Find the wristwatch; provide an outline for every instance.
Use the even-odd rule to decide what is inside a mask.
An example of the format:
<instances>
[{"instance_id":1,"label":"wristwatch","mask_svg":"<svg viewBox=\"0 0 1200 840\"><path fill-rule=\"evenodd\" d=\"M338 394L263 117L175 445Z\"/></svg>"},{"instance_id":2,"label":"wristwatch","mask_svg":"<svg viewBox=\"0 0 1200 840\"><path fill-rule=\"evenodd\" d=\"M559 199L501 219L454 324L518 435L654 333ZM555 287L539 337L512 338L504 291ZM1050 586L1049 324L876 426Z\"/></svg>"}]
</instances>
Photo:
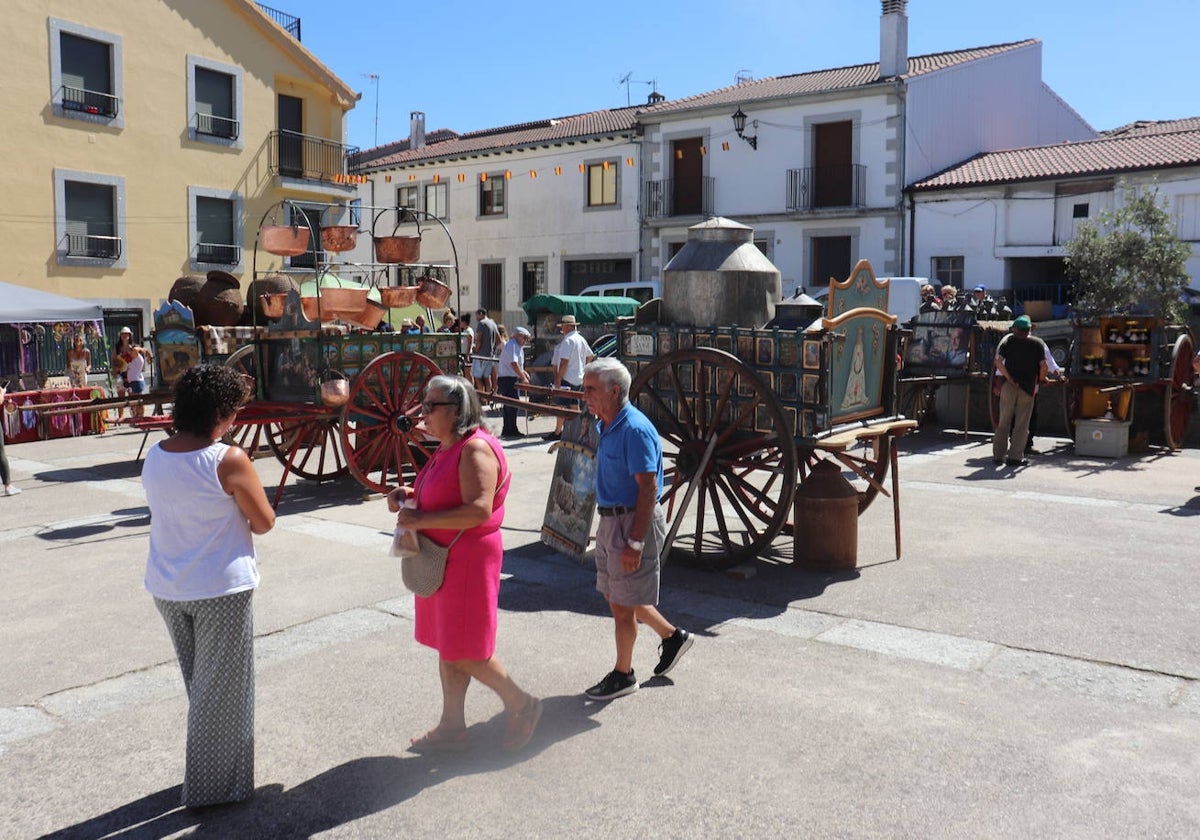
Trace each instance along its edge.
<instances>
[{"instance_id":1,"label":"wristwatch","mask_svg":"<svg viewBox=\"0 0 1200 840\"><path fill-rule=\"evenodd\" d=\"M631 539L627 539L627 545L632 549L639 552L643 550L645 545L644 541Z\"/></svg>"}]
</instances>

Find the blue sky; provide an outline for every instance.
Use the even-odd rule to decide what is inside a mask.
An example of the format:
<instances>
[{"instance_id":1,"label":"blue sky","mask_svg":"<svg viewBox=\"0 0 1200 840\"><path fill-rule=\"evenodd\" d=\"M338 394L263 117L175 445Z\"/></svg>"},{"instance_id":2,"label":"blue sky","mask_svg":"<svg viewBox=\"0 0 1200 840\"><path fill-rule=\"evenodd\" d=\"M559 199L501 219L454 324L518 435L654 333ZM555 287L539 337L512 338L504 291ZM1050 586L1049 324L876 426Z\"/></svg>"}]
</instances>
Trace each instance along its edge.
<instances>
[{"instance_id":1,"label":"blue sky","mask_svg":"<svg viewBox=\"0 0 1200 840\"><path fill-rule=\"evenodd\" d=\"M603 3L524 0L500 4L461 0L404 3L399 0L269 0L268 4L302 18L303 43L363 97L348 119L349 143L364 147L407 137L410 110L424 110L428 129L451 128L461 132L626 105L626 88L617 81L631 71L630 101L644 101L651 81L670 99L731 85L740 72L758 78L877 61L879 0L607 0ZM1017 0L909 0L909 55L1036 38L1043 40L1043 79L1098 130L1140 119L1173 119L1200 115L1195 41L1200 33L1199 0ZM378 87L366 74L379 74Z\"/></svg>"}]
</instances>

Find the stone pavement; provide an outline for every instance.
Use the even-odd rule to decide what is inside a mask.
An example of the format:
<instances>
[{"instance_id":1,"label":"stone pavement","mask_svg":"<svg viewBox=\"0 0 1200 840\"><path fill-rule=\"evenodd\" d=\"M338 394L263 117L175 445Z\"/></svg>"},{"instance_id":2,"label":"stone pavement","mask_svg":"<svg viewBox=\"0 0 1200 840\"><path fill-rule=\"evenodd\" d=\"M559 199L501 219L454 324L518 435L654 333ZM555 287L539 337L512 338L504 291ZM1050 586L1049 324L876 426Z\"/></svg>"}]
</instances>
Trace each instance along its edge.
<instances>
[{"instance_id":1,"label":"stone pavement","mask_svg":"<svg viewBox=\"0 0 1200 840\"><path fill-rule=\"evenodd\" d=\"M390 517L351 481L289 486L275 531L258 540L263 583L256 596L258 795L247 804L195 814L178 809L186 703L166 632L141 583L148 519L134 458L142 435L122 430L105 436L13 446L7 451L23 494L0 505L0 837L559 837L585 833L613 837L1200 837L1200 652L1196 531L1200 454L1192 450L1111 461L1075 458L1067 441L1039 440L1048 451L1026 470L995 470L985 436L967 440L925 431L905 443L901 462L905 553L894 560L888 502L880 498L860 519L858 571L825 575L793 568L787 538L743 580L671 566L664 576L662 611L699 635L696 645L669 678L649 679L657 640L642 636L635 661L643 689L609 704L585 703L580 693L612 665L611 623L586 567L543 548L537 538L553 461L540 439L505 444L515 473L505 529L506 555L498 654L525 688L545 698L543 722L528 750L514 758L498 750L503 719L495 696L477 686L468 697L473 749L459 756L423 757L404 752L409 738L431 727L440 704L434 655L411 641L412 604L386 551ZM280 467L267 458L256 463L272 488Z\"/></svg>"}]
</instances>

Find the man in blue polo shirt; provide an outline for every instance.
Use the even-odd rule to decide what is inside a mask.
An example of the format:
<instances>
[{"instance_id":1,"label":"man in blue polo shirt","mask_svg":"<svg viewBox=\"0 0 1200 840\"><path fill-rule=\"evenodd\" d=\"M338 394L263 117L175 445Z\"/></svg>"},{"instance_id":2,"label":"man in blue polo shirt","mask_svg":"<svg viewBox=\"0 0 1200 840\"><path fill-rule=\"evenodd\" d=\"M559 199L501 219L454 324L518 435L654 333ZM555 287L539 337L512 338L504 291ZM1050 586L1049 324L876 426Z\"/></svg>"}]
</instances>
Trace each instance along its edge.
<instances>
[{"instance_id":1,"label":"man in blue polo shirt","mask_svg":"<svg viewBox=\"0 0 1200 840\"><path fill-rule=\"evenodd\" d=\"M614 669L597 684L584 691L591 700L610 700L638 690L632 659L640 621L660 635L659 660L653 674L660 677L671 671L694 642L691 634L667 621L655 607L659 597L660 558L666 534L665 518L658 501L663 485L663 461L660 437L649 419L627 400L632 377L624 365L614 358L601 358L583 368L583 396L589 411L599 419L600 435L596 453L596 497L600 520L596 537L597 588L607 599L614 618L617 655Z\"/></svg>"}]
</instances>

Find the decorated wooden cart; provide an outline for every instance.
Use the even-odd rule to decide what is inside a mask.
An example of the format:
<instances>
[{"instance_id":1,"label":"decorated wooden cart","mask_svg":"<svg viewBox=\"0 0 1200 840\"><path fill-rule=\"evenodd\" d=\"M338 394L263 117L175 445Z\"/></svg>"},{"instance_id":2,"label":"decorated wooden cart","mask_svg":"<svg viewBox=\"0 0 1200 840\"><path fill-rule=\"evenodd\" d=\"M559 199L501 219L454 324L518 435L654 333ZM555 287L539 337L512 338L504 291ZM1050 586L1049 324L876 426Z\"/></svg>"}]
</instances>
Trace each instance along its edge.
<instances>
[{"instance_id":1,"label":"decorated wooden cart","mask_svg":"<svg viewBox=\"0 0 1200 840\"><path fill-rule=\"evenodd\" d=\"M901 550L895 439L917 425L895 412L900 329L887 310L888 284L877 281L869 263L861 260L848 280L831 284L831 311L841 313L804 330L677 327L666 324L631 324L620 327L618 355L634 375L630 399L651 418L664 441L665 489L662 501L669 520L668 544L676 557L709 568L725 568L763 553L778 535L791 532L793 496L818 460L831 459L854 477L860 513L881 493L893 499L897 557ZM893 476L890 489L885 483L890 468Z\"/></svg>"},{"instance_id":2,"label":"decorated wooden cart","mask_svg":"<svg viewBox=\"0 0 1200 840\"><path fill-rule=\"evenodd\" d=\"M1149 400L1149 407L1137 414L1147 419L1148 425L1162 428L1165 445L1174 450L1181 448L1193 410L1195 377L1193 370L1194 340L1186 326L1166 324L1160 317L1113 315L1078 324L1073 348L1072 373L1068 390L1069 416L1073 425L1080 420L1104 418L1130 422L1134 416L1135 404Z\"/></svg>"}]
</instances>

